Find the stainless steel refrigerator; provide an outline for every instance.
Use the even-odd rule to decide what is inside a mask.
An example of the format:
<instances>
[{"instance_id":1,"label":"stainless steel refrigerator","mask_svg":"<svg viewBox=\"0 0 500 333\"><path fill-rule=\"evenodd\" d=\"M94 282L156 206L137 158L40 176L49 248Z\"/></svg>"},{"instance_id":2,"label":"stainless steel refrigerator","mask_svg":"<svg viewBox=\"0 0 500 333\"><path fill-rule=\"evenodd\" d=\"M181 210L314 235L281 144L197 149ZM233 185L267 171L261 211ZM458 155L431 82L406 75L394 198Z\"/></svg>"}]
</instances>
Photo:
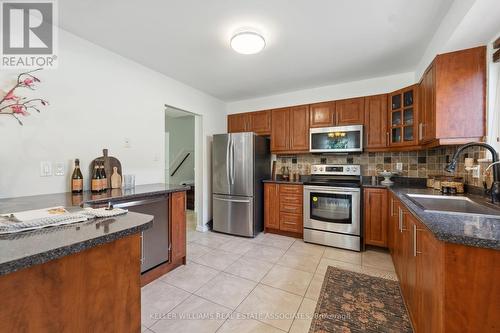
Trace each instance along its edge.
<instances>
[{"instance_id":1,"label":"stainless steel refrigerator","mask_svg":"<svg viewBox=\"0 0 500 333\"><path fill-rule=\"evenodd\" d=\"M219 232L240 236L253 237L263 230L263 187L262 180L270 178L270 160L269 139L259 136L251 132L243 133L235 133L214 135L212 153L213 230Z\"/></svg>"}]
</instances>

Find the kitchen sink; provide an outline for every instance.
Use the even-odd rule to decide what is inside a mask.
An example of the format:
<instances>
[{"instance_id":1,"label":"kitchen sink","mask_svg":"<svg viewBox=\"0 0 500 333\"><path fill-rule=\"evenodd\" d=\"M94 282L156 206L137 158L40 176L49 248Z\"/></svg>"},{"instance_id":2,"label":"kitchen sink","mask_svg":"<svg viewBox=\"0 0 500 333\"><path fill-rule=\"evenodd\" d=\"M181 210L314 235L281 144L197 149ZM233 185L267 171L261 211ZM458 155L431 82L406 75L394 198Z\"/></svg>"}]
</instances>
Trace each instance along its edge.
<instances>
[{"instance_id":1,"label":"kitchen sink","mask_svg":"<svg viewBox=\"0 0 500 333\"><path fill-rule=\"evenodd\" d=\"M450 213L468 215L479 215L487 217L500 218L500 209L492 208L476 202L467 197L461 196L447 196L437 195L415 194L406 194L411 200L425 211L429 212L444 213Z\"/></svg>"}]
</instances>

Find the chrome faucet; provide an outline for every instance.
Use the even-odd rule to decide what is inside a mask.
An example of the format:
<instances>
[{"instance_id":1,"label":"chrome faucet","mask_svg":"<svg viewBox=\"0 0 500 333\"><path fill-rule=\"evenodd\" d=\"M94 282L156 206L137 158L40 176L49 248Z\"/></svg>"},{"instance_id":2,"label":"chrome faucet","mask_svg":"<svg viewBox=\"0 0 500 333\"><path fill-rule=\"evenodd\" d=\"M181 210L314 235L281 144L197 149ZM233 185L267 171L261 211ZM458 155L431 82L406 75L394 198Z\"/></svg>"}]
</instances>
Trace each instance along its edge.
<instances>
[{"instance_id":1,"label":"chrome faucet","mask_svg":"<svg viewBox=\"0 0 500 333\"><path fill-rule=\"evenodd\" d=\"M491 197L492 203L500 202L500 175L498 154L493 147L485 143L476 143L472 142L459 147L453 156L451 162L444 168L448 172L452 172L456 171L457 164L458 160L458 156L462 153L462 151L470 147L476 146L481 147L488 149L491 153L492 157L492 163L488 168L493 167L493 183L489 191Z\"/></svg>"}]
</instances>

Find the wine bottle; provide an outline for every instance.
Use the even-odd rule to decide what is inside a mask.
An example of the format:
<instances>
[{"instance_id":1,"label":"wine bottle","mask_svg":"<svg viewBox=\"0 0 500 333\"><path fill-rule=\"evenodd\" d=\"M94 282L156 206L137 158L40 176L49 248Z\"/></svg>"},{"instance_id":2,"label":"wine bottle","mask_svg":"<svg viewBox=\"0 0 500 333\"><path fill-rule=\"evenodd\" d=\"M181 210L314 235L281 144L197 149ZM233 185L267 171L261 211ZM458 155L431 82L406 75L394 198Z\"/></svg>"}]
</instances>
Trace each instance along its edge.
<instances>
[{"instance_id":1,"label":"wine bottle","mask_svg":"<svg viewBox=\"0 0 500 333\"><path fill-rule=\"evenodd\" d=\"M73 193L79 193L83 192L83 176L81 172L79 163L79 159L75 159L75 165L72 177L71 189Z\"/></svg>"},{"instance_id":2,"label":"wine bottle","mask_svg":"<svg viewBox=\"0 0 500 333\"><path fill-rule=\"evenodd\" d=\"M104 167L104 161L102 161L100 166L100 170L102 186L101 187L103 192L106 192L108 187L107 180L107 176Z\"/></svg>"},{"instance_id":3,"label":"wine bottle","mask_svg":"<svg viewBox=\"0 0 500 333\"><path fill-rule=\"evenodd\" d=\"M101 192L102 188L102 186L100 174L99 163L96 161L94 164L94 169L92 177L91 186L91 190L93 193L97 193Z\"/></svg>"}]
</instances>

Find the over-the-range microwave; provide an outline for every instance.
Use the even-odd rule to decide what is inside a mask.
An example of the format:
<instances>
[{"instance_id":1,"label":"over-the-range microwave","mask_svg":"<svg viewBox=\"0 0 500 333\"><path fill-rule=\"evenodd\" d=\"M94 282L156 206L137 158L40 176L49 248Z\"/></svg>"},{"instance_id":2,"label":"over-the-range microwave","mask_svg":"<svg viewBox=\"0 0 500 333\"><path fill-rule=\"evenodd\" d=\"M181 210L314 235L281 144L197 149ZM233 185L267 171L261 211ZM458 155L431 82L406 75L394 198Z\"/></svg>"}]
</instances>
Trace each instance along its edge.
<instances>
[{"instance_id":1,"label":"over-the-range microwave","mask_svg":"<svg viewBox=\"0 0 500 333\"><path fill-rule=\"evenodd\" d=\"M358 152L362 152L363 148L363 125L353 125L349 126L342 126L322 128L310 128L310 152L315 153L337 153Z\"/></svg>"}]
</instances>

